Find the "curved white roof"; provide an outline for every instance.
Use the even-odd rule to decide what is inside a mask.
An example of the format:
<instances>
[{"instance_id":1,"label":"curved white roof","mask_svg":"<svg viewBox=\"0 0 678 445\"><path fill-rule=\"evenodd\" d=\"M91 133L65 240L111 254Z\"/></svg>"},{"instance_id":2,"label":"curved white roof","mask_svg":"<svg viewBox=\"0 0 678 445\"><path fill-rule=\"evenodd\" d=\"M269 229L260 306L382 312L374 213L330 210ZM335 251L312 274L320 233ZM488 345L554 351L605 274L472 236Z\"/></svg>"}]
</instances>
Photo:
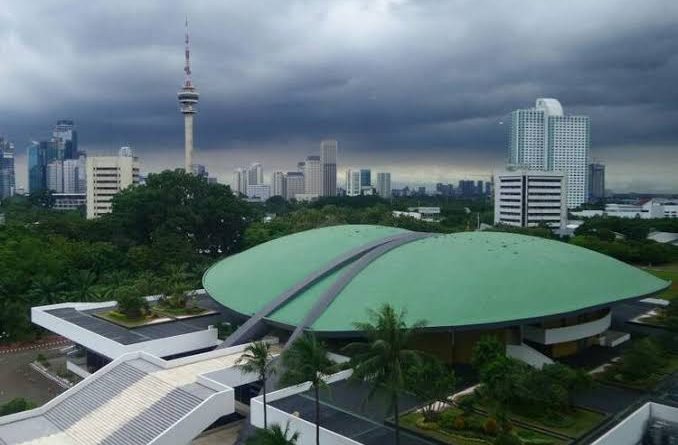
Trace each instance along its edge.
<instances>
[{"instance_id":1,"label":"curved white roof","mask_svg":"<svg viewBox=\"0 0 678 445\"><path fill-rule=\"evenodd\" d=\"M536 101L536 109L545 111L549 116L561 116L564 114L562 106L558 100L554 98L538 98Z\"/></svg>"}]
</instances>

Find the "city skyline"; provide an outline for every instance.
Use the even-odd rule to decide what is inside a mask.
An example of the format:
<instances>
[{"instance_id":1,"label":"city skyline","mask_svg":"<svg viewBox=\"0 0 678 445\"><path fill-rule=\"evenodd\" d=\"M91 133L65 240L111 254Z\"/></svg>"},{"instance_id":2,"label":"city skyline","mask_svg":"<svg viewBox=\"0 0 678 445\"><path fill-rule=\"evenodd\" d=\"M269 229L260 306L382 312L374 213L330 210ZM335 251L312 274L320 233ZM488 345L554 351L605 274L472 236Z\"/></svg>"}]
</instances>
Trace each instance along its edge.
<instances>
[{"instance_id":1,"label":"city skyline","mask_svg":"<svg viewBox=\"0 0 678 445\"><path fill-rule=\"evenodd\" d=\"M195 131L195 162L208 165L211 174L227 184L234 168L259 159L269 171L288 170L323 138L337 139L342 146L337 176L342 179L347 168L364 166L392 172L394 185L451 182L464 178L486 178L505 164L508 114L515 109L528 107L536 97L557 97L570 112L592 117L591 160L606 163L608 187L616 191L675 192L678 182L674 170L678 134L675 126L678 104L670 84L676 73L677 37L669 31L676 25L678 6L671 1L653 1L651 6L619 8L614 2L543 8L535 1L519 11L498 2L481 10L467 4L430 5L399 2L313 4L304 9L294 2L274 10L244 3L227 6L219 4L171 8L151 1L142 8L124 2L103 12L93 6L77 11L83 25L77 29L57 27L49 42L41 39L33 24L59 21L62 13L75 14L75 10L54 10L39 3L13 8L12 13L0 16L7 55L15 62L3 70L11 89L0 90L8 99L0 109L1 135L16 145L17 185L26 186L25 147L30 139L45 139L45 129L59 118L76 120L83 149L95 154L130 144L139 155L144 172L180 167L183 156L183 130L175 96L183 61L181 27L187 14L192 22L192 53L196 80L205 96ZM304 26L313 22L318 37L310 43ZM54 40L64 48L57 61L51 53ZM82 34L96 26L97 39ZM540 39L528 38L538 29ZM377 63L371 62L377 53L382 56Z\"/></svg>"}]
</instances>

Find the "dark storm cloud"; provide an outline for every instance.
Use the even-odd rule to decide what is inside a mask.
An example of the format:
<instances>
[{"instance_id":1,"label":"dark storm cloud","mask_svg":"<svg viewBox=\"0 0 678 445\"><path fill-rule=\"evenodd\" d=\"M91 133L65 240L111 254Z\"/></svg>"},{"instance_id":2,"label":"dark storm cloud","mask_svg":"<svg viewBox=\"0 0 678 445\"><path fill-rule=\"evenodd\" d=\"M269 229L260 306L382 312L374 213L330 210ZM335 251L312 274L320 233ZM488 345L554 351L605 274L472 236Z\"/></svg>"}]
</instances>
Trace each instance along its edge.
<instances>
[{"instance_id":1,"label":"dark storm cloud","mask_svg":"<svg viewBox=\"0 0 678 445\"><path fill-rule=\"evenodd\" d=\"M537 1L508 2L500 1L296 1L280 2L222 1L22 2L15 0L0 10L0 50L6 63L0 64L0 131L22 145L27 139L46 137L54 119L70 116L77 120L83 145L95 148L111 148L127 142L138 149L150 170L164 166L153 161L166 153L179 160L182 136L175 94L182 80L184 14L190 17L194 60L194 80L202 95L197 124L198 156L217 161L222 175L250 154L272 167L292 167L297 157L316 148L318 139L329 135L339 138L345 163L373 163L401 171L408 179L425 181L485 170L501 165L505 152L507 114L514 108L531 106L537 96L559 97L567 112L591 115L593 123L593 155L625 172L615 183L621 188L644 178L629 178L624 167L634 155L648 167L678 162L678 88L674 88L678 65L678 2L670 0L643 1L584 0L561 3ZM661 176L655 189L678 187L674 174ZM425 166L457 165L435 174Z\"/></svg>"}]
</instances>

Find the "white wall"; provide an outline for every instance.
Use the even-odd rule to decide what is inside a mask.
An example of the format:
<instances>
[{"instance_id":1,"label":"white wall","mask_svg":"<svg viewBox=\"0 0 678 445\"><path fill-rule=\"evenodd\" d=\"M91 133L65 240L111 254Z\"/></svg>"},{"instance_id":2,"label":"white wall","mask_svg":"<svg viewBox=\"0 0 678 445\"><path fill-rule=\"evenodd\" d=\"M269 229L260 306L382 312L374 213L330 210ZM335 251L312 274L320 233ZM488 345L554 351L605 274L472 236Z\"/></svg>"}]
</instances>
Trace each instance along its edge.
<instances>
[{"instance_id":1,"label":"white wall","mask_svg":"<svg viewBox=\"0 0 678 445\"><path fill-rule=\"evenodd\" d=\"M678 422L678 408L676 408L652 402L648 402L634 412L612 429L591 444L594 445L635 445L640 442L648 422L651 418L664 420L674 422Z\"/></svg>"},{"instance_id":2,"label":"white wall","mask_svg":"<svg viewBox=\"0 0 678 445\"><path fill-rule=\"evenodd\" d=\"M60 308L72 308L79 310L101 309L114 306L115 302L107 302L103 303L68 303L46 306L35 307L31 309L31 319L33 323L38 325L83 346L88 349L111 359L115 359L127 353L140 350L161 357L184 353L216 346L219 342L217 328L209 329L175 336L171 337L124 345L65 320L50 314L45 311Z\"/></svg>"},{"instance_id":3,"label":"white wall","mask_svg":"<svg viewBox=\"0 0 678 445\"><path fill-rule=\"evenodd\" d=\"M523 326L523 337L528 340L547 345L572 341L590 337L603 333L611 326L611 313L608 312L604 317L593 321L565 327L549 329L545 329L527 325Z\"/></svg>"},{"instance_id":4,"label":"white wall","mask_svg":"<svg viewBox=\"0 0 678 445\"><path fill-rule=\"evenodd\" d=\"M270 402L307 391L311 386L309 382L294 386L285 388L274 392L267 393L267 417L268 425L280 424L283 430L289 421L290 435L298 431L300 435L297 445L315 445L315 440L316 428L315 424L274 407L270 405ZM335 432L321 427L320 432L320 442L324 445L360 445L360 443ZM250 400L250 414L251 424L259 428L263 428L263 397L259 396ZM352 374L352 370L346 370L332 375L325 379L327 383L331 383L349 378Z\"/></svg>"}]
</instances>

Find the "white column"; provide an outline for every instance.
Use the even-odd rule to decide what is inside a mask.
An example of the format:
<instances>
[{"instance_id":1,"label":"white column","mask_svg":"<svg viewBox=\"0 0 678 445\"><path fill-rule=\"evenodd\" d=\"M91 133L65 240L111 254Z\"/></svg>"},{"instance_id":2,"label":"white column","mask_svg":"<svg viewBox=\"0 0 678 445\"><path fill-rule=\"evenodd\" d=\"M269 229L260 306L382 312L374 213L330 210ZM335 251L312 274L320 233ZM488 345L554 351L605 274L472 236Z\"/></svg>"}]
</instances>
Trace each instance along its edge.
<instances>
[{"instance_id":1,"label":"white column","mask_svg":"<svg viewBox=\"0 0 678 445\"><path fill-rule=\"evenodd\" d=\"M185 123L185 170L188 174L192 172L193 136L193 113L184 113Z\"/></svg>"}]
</instances>

